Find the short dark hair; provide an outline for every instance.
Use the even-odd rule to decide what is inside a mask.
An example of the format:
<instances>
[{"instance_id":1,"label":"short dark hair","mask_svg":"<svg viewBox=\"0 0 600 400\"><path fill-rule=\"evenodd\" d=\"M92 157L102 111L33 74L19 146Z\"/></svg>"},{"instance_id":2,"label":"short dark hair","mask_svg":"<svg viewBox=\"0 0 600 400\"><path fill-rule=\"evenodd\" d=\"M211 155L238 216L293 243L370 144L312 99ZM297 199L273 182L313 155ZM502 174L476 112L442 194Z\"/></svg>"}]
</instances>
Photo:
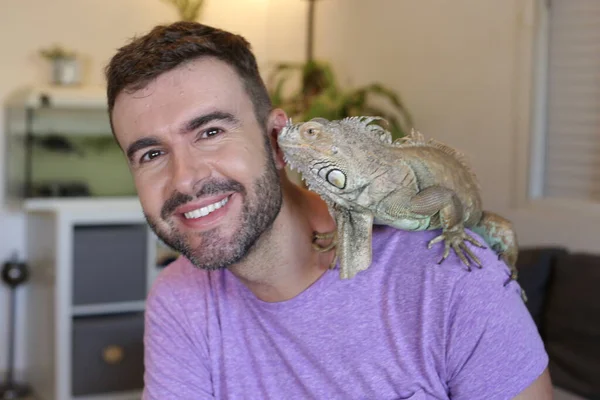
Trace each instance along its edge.
<instances>
[{"instance_id":1,"label":"short dark hair","mask_svg":"<svg viewBox=\"0 0 600 400\"><path fill-rule=\"evenodd\" d=\"M107 82L107 90L108 112L113 133L112 113L116 98L123 90L134 91L142 89L152 80L162 74L175 68L181 64L202 57L211 56L227 63L234 68L241 78L245 89L253 104L256 117L260 125L266 130L267 119L272 106L267 89L259 73L257 63L248 41L242 36L216 28L195 22L179 21L168 25L159 25L143 36L133 39L116 53L105 68L105 75Z\"/></svg>"}]
</instances>

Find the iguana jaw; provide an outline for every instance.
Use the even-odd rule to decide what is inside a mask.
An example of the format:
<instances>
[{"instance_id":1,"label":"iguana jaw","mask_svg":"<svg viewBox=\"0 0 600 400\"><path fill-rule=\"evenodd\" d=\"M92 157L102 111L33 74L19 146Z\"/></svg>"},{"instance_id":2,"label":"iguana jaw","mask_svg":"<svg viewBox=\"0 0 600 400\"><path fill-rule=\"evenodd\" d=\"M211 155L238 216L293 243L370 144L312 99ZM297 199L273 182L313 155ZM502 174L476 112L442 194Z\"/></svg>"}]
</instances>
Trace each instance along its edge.
<instances>
[{"instance_id":1,"label":"iguana jaw","mask_svg":"<svg viewBox=\"0 0 600 400\"><path fill-rule=\"evenodd\" d=\"M351 171L343 165L339 165L335 160L336 148L335 141L326 137L321 141L306 142L308 141L300 135L300 129L304 124L293 124L289 120L287 125L283 128L278 138L278 143L283 153L284 160L290 168L299 172L308 189L318 194L328 202L342 204L351 209L355 208L349 202L353 201L360 189L351 184Z\"/></svg>"},{"instance_id":2,"label":"iguana jaw","mask_svg":"<svg viewBox=\"0 0 600 400\"><path fill-rule=\"evenodd\" d=\"M300 173L308 189L320 195L327 203L331 205L335 203L342 205L348 209L356 209L356 204L353 200L363 188L349 189L340 189L327 182L322 175L320 177L317 168L298 168L290 158L284 154L284 159L290 168Z\"/></svg>"}]
</instances>

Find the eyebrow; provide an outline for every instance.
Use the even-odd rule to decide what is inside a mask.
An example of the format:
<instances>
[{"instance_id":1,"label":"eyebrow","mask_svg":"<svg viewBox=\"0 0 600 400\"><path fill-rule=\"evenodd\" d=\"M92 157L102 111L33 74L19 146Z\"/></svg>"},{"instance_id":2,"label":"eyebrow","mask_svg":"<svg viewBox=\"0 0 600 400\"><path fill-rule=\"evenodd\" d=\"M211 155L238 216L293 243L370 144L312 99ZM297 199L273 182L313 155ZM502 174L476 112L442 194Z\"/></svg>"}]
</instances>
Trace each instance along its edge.
<instances>
[{"instance_id":1,"label":"eyebrow","mask_svg":"<svg viewBox=\"0 0 600 400\"><path fill-rule=\"evenodd\" d=\"M199 116L194 118L185 124L181 131L182 134L197 129L202 126L210 122L215 121L224 121L232 123L239 123L239 120L232 114L227 112L219 111L215 111L210 113Z\"/></svg>"},{"instance_id":2,"label":"eyebrow","mask_svg":"<svg viewBox=\"0 0 600 400\"><path fill-rule=\"evenodd\" d=\"M232 123L239 123L238 119L230 113L221 111L215 111L213 112L196 117L187 122L180 131L181 134L185 134L213 121L226 121ZM145 148L159 145L160 141L158 138L150 136L138 139L128 146L127 151L127 157L130 161L133 161L133 155L137 152Z\"/></svg>"},{"instance_id":3,"label":"eyebrow","mask_svg":"<svg viewBox=\"0 0 600 400\"><path fill-rule=\"evenodd\" d=\"M144 148L155 146L159 145L160 143L159 139L155 137L144 137L135 141L127 147L127 157L131 163L133 160L133 155L140 150Z\"/></svg>"}]
</instances>

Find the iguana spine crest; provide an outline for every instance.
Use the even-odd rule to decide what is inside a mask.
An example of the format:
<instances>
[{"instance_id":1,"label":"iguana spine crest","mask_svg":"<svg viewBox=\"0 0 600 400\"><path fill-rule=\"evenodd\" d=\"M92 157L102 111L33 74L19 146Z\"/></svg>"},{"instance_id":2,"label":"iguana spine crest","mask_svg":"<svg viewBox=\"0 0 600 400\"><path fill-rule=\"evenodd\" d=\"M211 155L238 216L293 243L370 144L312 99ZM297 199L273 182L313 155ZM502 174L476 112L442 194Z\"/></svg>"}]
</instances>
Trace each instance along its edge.
<instances>
[{"instance_id":1,"label":"iguana spine crest","mask_svg":"<svg viewBox=\"0 0 600 400\"><path fill-rule=\"evenodd\" d=\"M410 134L404 137L397 139L392 142L392 146L399 147L432 147L437 149L457 160L468 173L472 175L475 185L479 191L481 188L478 179L466 157L463 153L447 145L432 138L426 139L422 133L413 128Z\"/></svg>"}]
</instances>

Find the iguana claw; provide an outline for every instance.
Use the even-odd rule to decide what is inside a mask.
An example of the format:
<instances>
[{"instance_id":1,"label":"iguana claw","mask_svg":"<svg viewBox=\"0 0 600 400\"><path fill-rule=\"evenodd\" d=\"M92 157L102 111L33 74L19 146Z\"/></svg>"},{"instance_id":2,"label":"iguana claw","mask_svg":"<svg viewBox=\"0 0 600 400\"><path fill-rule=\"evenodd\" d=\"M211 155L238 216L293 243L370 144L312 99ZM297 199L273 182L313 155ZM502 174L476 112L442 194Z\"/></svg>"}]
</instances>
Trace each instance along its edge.
<instances>
[{"instance_id":1,"label":"iguana claw","mask_svg":"<svg viewBox=\"0 0 600 400\"><path fill-rule=\"evenodd\" d=\"M478 268L482 268L482 264L476 255L472 253L470 249L465 244L465 240L481 248L486 248L486 247L470 236L463 231L446 231L433 239L430 240L427 246L429 250L435 244L443 240L445 241L444 252L442 258L437 262L440 264L449 256L450 248L452 248L461 260L467 267L468 271L471 271L471 267L470 263L463 252L467 254L474 262Z\"/></svg>"},{"instance_id":2,"label":"iguana claw","mask_svg":"<svg viewBox=\"0 0 600 400\"><path fill-rule=\"evenodd\" d=\"M336 230L331 232L323 233L313 232L313 237L312 244L314 250L321 252L325 252L329 251L335 247L337 243L337 234ZM331 243L326 246L322 246L316 243L318 240L322 240L324 239L332 239Z\"/></svg>"},{"instance_id":3,"label":"iguana claw","mask_svg":"<svg viewBox=\"0 0 600 400\"><path fill-rule=\"evenodd\" d=\"M334 255L331 262L329 266L329 269L334 269L336 265L337 261L337 254L334 254Z\"/></svg>"},{"instance_id":4,"label":"iguana claw","mask_svg":"<svg viewBox=\"0 0 600 400\"><path fill-rule=\"evenodd\" d=\"M313 238L312 245L315 250L319 252L325 252L329 251L334 248L337 244L337 231L330 232L324 233L313 232ZM326 246L321 246L315 242L323 239L332 239L331 243ZM334 269L337 262L337 254L335 254L329 266L329 269Z\"/></svg>"}]
</instances>

